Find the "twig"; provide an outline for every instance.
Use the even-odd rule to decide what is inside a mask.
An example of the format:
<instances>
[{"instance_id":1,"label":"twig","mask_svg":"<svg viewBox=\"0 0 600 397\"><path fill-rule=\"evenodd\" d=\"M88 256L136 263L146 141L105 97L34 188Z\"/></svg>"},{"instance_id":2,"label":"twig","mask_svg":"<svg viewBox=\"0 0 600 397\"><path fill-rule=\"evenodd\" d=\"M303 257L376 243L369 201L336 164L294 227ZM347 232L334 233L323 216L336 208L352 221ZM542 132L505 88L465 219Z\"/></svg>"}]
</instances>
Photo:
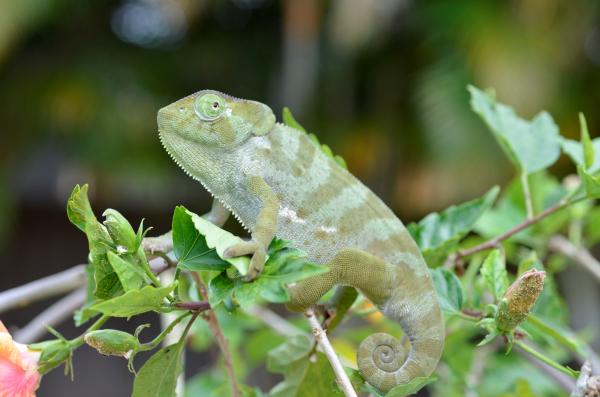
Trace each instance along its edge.
<instances>
[{"instance_id":1,"label":"twig","mask_svg":"<svg viewBox=\"0 0 600 397\"><path fill-rule=\"evenodd\" d=\"M586 396L586 392L588 391L588 380L591 378L592 370L590 362L585 362L581 368L580 375L576 383L572 389L571 387L572 392L570 397L582 397Z\"/></svg>"},{"instance_id":2,"label":"twig","mask_svg":"<svg viewBox=\"0 0 600 397\"><path fill-rule=\"evenodd\" d=\"M573 201L568 201L564 200L548 208L531 218L527 219L504 233L478 245L474 246L470 248L458 251L454 260L458 260L462 258L484 250L490 249L498 246L503 241L511 237L519 232L540 221L552 214L573 203Z\"/></svg>"},{"instance_id":3,"label":"twig","mask_svg":"<svg viewBox=\"0 0 600 397\"><path fill-rule=\"evenodd\" d=\"M173 305L179 308L188 310L196 312L202 312L210 309L211 308L210 304L206 301L202 301L198 302L194 301L181 301L183 302L178 302Z\"/></svg>"},{"instance_id":4,"label":"twig","mask_svg":"<svg viewBox=\"0 0 600 397\"><path fill-rule=\"evenodd\" d=\"M85 300L86 292L83 288L71 293L53 304L43 311L25 326L14 334L15 340L25 344L33 343L46 333L46 326L50 326L54 327L59 324L64 320L72 316L75 310L82 306Z\"/></svg>"},{"instance_id":5,"label":"twig","mask_svg":"<svg viewBox=\"0 0 600 397\"><path fill-rule=\"evenodd\" d=\"M596 280L600 282L600 262L594 258L588 250L582 247L577 247L567 239L559 234L550 238L548 245L551 250L559 253L569 258L581 266L597 279Z\"/></svg>"},{"instance_id":6,"label":"twig","mask_svg":"<svg viewBox=\"0 0 600 397\"><path fill-rule=\"evenodd\" d=\"M345 371L326 334L314 313L313 308L306 310L305 315L308 319L310 325L313 330L313 333L318 344L320 346L327 357L335 373L338 385L344 393L346 397L358 397Z\"/></svg>"},{"instance_id":7,"label":"twig","mask_svg":"<svg viewBox=\"0 0 600 397\"><path fill-rule=\"evenodd\" d=\"M284 336L292 336L306 333L303 330L297 327L273 311L261 306L254 305L245 310L246 312L259 319L266 325L268 326L278 333Z\"/></svg>"},{"instance_id":8,"label":"twig","mask_svg":"<svg viewBox=\"0 0 600 397\"><path fill-rule=\"evenodd\" d=\"M0 313L19 307L27 306L33 302L69 292L85 285L85 265L81 264L60 272L2 292L0 294ZM149 264L154 273L159 273L165 270L165 259L158 257L149 261Z\"/></svg>"},{"instance_id":9,"label":"twig","mask_svg":"<svg viewBox=\"0 0 600 397\"><path fill-rule=\"evenodd\" d=\"M230 382L231 387L232 397L241 397L240 389L236 378L231 355L227 341L220 326L215 313L211 310L206 313L206 319L210 329L214 335L218 345L221 351ZM190 272L196 283L199 294L204 300L208 301L208 294L204 284L197 272Z\"/></svg>"},{"instance_id":10,"label":"twig","mask_svg":"<svg viewBox=\"0 0 600 397\"><path fill-rule=\"evenodd\" d=\"M66 293L83 286L85 283L85 265L78 265L60 272L5 291L0 294L0 313L18 307L25 306L35 301Z\"/></svg>"}]
</instances>

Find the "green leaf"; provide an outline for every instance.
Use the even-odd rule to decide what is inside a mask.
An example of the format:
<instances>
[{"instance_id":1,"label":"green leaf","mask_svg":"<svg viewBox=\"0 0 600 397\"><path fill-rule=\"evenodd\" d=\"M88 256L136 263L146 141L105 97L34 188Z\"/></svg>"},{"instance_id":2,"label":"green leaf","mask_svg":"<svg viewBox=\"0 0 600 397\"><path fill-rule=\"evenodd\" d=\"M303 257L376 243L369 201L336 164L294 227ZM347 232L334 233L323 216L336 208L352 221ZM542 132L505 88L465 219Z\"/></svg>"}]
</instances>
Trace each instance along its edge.
<instances>
[{"instance_id":1,"label":"green leaf","mask_svg":"<svg viewBox=\"0 0 600 397\"><path fill-rule=\"evenodd\" d=\"M182 370L182 361L181 357L184 344L180 342L163 348L154 354L147 360L138 373L134 381L132 397L176 397L176 391L177 379Z\"/></svg>"},{"instance_id":2,"label":"green leaf","mask_svg":"<svg viewBox=\"0 0 600 397\"><path fill-rule=\"evenodd\" d=\"M400 385L393 388L384 396L386 397L403 397L417 393L421 389L427 385L436 381L437 381L437 376L433 375L429 377L416 377L411 379L408 383L404 385Z\"/></svg>"},{"instance_id":3,"label":"green leaf","mask_svg":"<svg viewBox=\"0 0 600 397\"><path fill-rule=\"evenodd\" d=\"M235 285L234 280L229 277L225 271L210 280L209 285L209 302L211 307L215 307L222 302L231 297L234 293Z\"/></svg>"},{"instance_id":4,"label":"green leaf","mask_svg":"<svg viewBox=\"0 0 600 397\"><path fill-rule=\"evenodd\" d=\"M586 120L583 113L579 113L580 128L581 134L581 144L583 148L584 160L585 168L590 169L594 163L595 154L594 149L589 133Z\"/></svg>"},{"instance_id":5,"label":"green leaf","mask_svg":"<svg viewBox=\"0 0 600 397\"><path fill-rule=\"evenodd\" d=\"M329 396L338 396L343 397L344 395L337 385L336 378L330 363L324 353L317 352L315 361L309 361L306 371L302 380L298 386L295 396L300 397Z\"/></svg>"},{"instance_id":6,"label":"green leaf","mask_svg":"<svg viewBox=\"0 0 600 397\"><path fill-rule=\"evenodd\" d=\"M105 218L103 223L112 239L115 244L132 253L138 249L139 243L136 234L130 224L125 217L116 210L112 209L108 209L102 214Z\"/></svg>"},{"instance_id":7,"label":"green leaf","mask_svg":"<svg viewBox=\"0 0 600 397\"><path fill-rule=\"evenodd\" d=\"M321 353L317 353L314 361L309 359L309 355L312 350L313 344L306 336L297 335L290 338L283 344L269 351L267 358L267 367L269 371L283 374L284 380L273 387L269 394L270 397L306 397L343 395L337 386L334 373L325 355Z\"/></svg>"},{"instance_id":8,"label":"green leaf","mask_svg":"<svg viewBox=\"0 0 600 397\"><path fill-rule=\"evenodd\" d=\"M115 317L130 317L134 315L150 311L159 311L163 305L165 297L173 291L177 284L175 283L169 286L158 288L151 286L147 286L139 290L132 290L120 296L94 304L90 309Z\"/></svg>"},{"instance_id":9,"label":"green leaf","mask_svg":"<svg viewBox=\"0 0 600 397\"><path fill-rule=\"evenodd\" d=\"M86 225L89 220L94 219L95 221L95 216L87 197L88 185L86 184L82 186L76 184L67 202L67 215L69 220L83 232L86 233Z\"/></svg>"},{"instance_id":10,"label":"green leaf","mask_svg":"<svg viewBox=\"0 0 600 397\"><path fill-rule=\"evenodd\" d=\"M447 255L460 241L465 236L469 233L477 221L493 204L499 192L499 187L494 187L483 196L457 206L452 206L439 213L431 213L421 220L418 224L412 223L406 227L422 251L425 258L429 266L433 267L441 265Z\"/></svg>"},{"instance_id":11,"label":"green leaf","mask_svg":"<svg viewBox=\"0 0 600 397\"><path fill-rule=\"evenodd\" d=\"M448 314L456 314L460 312L463 302L463 294L462 287L458 278L455 274L443 268L438 268L430 270L433 282L440 304L441 309Z\"/></svg>"},{"instance_id":12,"label":"green leaf","mask_svg":"<svg viewBox=\"0 0 600 397\"><path fill-rule=\"evenodd\" d=\"M120 294L124 291L123 290L107 258L107 252L113 249L114 243L105 226L98 222L93 212L87 196L88 185L80 186L76 185L67 203L67 214L70 221L86 234L89 246L89 263L93 266L96 289L94 293L97 298L104 299L108 299Z\"/></svg>"},{"instance_id":13,"label":"green leaf","mask_svg":"<svg viewBox=\"0 0 600 397\"><path fill-rule=\"evenodd\" d=\"M63 363L67 366L65 368L66 372L71 366L72 349L68 342L62 337L57 339L45 341L29 345L28 347L32 350L37 351L42 351L38 363L38 370L40 374L45 374Z\"/></svg>"},{"instance_id":14,"label":"green leaf","mask_svg":"<svg viewBox=\"0 0 600 397\"><path fill-rule=\"evenodd\" d=\"M533 391L527 380L523 379L518 379L515 384L515 392L505 393L499 397L536 397L536 395Z\"/></svg>"},{"instance_id":15,"label":"green leaf","mask_svg":"<svg viewBox=\"0 0 600 397\"><path fill-rule=\"evenodd\" d=\"M94 275L94 271L93 266L89 264L85 266L86 286L86 299L84 305L79 309L75 312L73 317L76 326L79 327L93 317L98 313L88 309L96 302L94 294L95 286Z\"/></svg>"},{"instance_id":16,"label":"green leaf","mask_svg":"<svg viewBox=\"0 0 600 397\"><path fill-rule=\"evenodd\" d=\"M493 329L485 336L483 340L478 343L477 346L480 347L490 343L491 342L498 336L501 334L495 329Z\"/></svg>"},{"instance_id":17,"label":"green leaf","mask_svg":"<svg viewBox=\"0 0 600 397\"><path fill-rule=\"evenodd\" d=\"M563 138L561 140L561 145L563 152L569 156L575 165L582 165L589 173L594 174L600 170L600 138L594 138L588 144L587 142L584 148L583 141L579 142L574 140ZM590 157L590 145L594 155ZM591 157L593 157L593 162L589 166L589 161ZM588 160L586 164L586 155Z\"/></svg>"},{"instance_id":18,"label":"green leaf","mask_svg":"<svg viewBox=\"0 0 600 397\"><path fill-rule=\"evenodd\" d=\"M113 297L121 295L124 291L120 283L119 278L115 271L107 274L101 279L97 281L96 285L96 289L95 293L96 297L102 300L109 299Z\"/></svg>"},{"instance_id":19,"label":"green leaf","mask_svg":"<svg viewBox=\"0 0 600 397\"><path fill-rule=\"evenodd\" d=\"M582 182L583 193L586 198L595 199L600 198L600 176L596 176L589 173L585 170L583 166L578 166L577 169Z\"/></svg>"},{"instance_id":20,"label":"green leaf","mask_svg":"<svg viewBox=\"0 0 600 397\"><path fill-rule=\"evenodd\" d=\"M247 256L223 259L223 253L228 247L243 241L243 240L182 207L177 206L173 218L173 238L175 255L179 261L179 266L193 271L204 270L224 270L232 265L244 276L247 272L250 260Z\"/></svg>"},{"instance_id":21,"label":"green leaf","mask_svg":"<svg viewBox=\"0 0 600 397\"><path fill-rule=\"evenodd\" d=\"M209 285L212 304L218 304L228 296L236 299L244 307L251 304L260 297L270 302L281 303L288 301L289 297L286 288L287 284L329 271L327 267L311 263L306 260L306 254L300 250L287 246L276 238L269 247L269 257L265 264L264 271L254 280L248 283L238 276L228 280L227 272L223 272L212 280Z\"/></svg>"},{"instance_id":22,"label":"green leaf","mask_svg":"<svg viewBox=\"0 0 600 397\"><path fill-rule=\"evenodd\" d=\"M485 212L475 224L474 230L486 238L492 238L505 232L525 220L527 216L521 183L518 177L515 177L504 190L495 207ZM529 179L534 210L538 213L557 203L564 198L567 192L557 179L545 171L530 175ZM514 235L507 241L516 241L524 243L530 243L535 235L550 235L559 231L569 221L569 214L565 211L558 211L540 222Z\"/></svg>"},{"instance_id":23,"label":"green leaf","mask_svg":"<svg viewBox=\"0 0 600 397\"><path fill-rule=\"evenodd\" d=\"M147 283L147 277L142 269L136 264L124 259L113 252L108 252L107 255L109 262L115 271L121 284L126 292L139 289Z\"/></svg>"},{"instance_id":24,"label":"green leaf","mask_svg":"<svg viewBox=\"0 0 600 397\"><path fill-rule=\"evenodd\" d=\"M508 277L505 265L505 260L499 249L494 249L487 256L481 268L481 273L486 284L492 293L496 300L500 300L508 287Z\"/></svg>"},{"instance_id":25,"label":"green leaf","mask_svg":"<svg viewBox=\"0 0 600 397\"><path fill-rule=\"evenodd\" d=\"M471 96L471 107L484 121L494 134L496 139L506 154L519 171L529 174L547 168L556 162L560 154L560 140L559 129L550 115L546 112L540 112L531 121L527 121L517 116L512 108L496 101L494 95L484 92L473 86L467 86Z\"/></svg>"}]
</instances>

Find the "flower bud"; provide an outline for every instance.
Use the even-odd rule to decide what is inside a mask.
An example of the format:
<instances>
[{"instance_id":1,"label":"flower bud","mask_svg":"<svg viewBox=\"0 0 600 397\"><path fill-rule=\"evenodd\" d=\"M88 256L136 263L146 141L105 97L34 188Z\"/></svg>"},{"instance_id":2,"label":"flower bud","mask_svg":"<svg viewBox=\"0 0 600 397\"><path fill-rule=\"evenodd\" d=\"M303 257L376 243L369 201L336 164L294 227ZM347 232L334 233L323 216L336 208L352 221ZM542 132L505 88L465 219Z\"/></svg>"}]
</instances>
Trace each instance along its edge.
<instances>
[{"instance_id":1,"label":"flower bud","mask_svg":"<svg viewBox=\"0 0 600 397\"><path fill-rule=\"evenodd\" d=\"M41 350L41 353L38 364L38 371L42 374L44 374L70 359L72 352L68 342L62 339L56 339L29 345L30 349L35 350Z\"/></svg>"},{"instance_id":2,"label":"flower bud","mask_svg":"<svg viewBox=\"0 0 600 397\"><path fill-rule=\"evenodd\" d=\"M509 332L516 328L519 323L525 319L533 307L543 288L545 276L545 272L534 269L531 269L520 276L505 292L499 306L496 318L497 322L497 328L503 332Z\"/></svg>"},{"instance_id":3,"label":"flower bud","mask_svg":"<svg viewBox=\"0 0 600 397\"><path fill-rule=\"evenodd\" d=\"M133 252L137 249L138 241L137 236L127 219L117 211L113 209L108 209L102 214L105 218L103 223L106 227L110 236L113 239L114 243L121 247L124 247L124 251Z\"/></svg>"},{"instance_id":4,"label":"flower bud","mask_svg":"<svg viewBox=\"0 0 600 397\"><path fill-rule=\"evenodd\" d=\"M139 347L139 342L135 336L123 331L108 329L103 329L89 332L85 335L84 339L87 344L94 348L100 353L104 355L110 355L127 357L131 351L136 351Z\"/></svg>"}]
</instances>

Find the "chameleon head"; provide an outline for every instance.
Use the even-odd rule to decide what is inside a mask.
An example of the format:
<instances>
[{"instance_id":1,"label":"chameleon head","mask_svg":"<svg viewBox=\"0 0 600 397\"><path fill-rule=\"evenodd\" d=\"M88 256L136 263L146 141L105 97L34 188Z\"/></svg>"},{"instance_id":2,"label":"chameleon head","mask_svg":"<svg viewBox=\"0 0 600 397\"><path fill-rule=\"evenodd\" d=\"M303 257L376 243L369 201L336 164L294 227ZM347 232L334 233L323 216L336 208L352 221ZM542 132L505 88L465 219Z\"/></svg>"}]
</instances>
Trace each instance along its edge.
<instances>
[{"instance_id":1,"label":"chameleon head","mask_svg":"<svg viewBox=\"0 0 600 397\"><path fill-rule=\"evenodd\" d=\"M272 129L275 123L275 117L271 109L262 103L235 98L213 90L204 90L175 102L159 110L157 119L159 131L162 139L169 139L170 135L174 134L185 140L217 149L229 149L234 148L253 136L265 135Z\"/></svg>"},{"instance_id":2,"label":"chameleon head","mask_svg":"<svg viewBox=\"0 0 600 397\"><path fill-rule=\"evenodd\" d=\"M186 172L206 185L210 180L223 178L223 159L231 159L231 153L236 151L254 136L267 135L275 126L275 116L269 107L258 102L235 98L213 90L203 90L175 102L159 110L157 119L160 138L167 151Z\"/></svg>"}]
</instances>

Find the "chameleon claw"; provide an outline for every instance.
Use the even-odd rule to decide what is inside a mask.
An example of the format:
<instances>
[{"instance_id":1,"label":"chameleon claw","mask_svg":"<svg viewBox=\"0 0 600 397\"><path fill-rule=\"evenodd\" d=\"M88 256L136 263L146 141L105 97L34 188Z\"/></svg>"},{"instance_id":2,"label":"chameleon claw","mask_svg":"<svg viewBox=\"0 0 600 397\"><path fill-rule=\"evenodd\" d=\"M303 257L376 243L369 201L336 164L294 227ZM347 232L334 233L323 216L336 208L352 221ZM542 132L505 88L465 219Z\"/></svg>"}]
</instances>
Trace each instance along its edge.
<instances>
[{"instance_id":1,"label":"chameleon claw","mask_svg":"<svg viewBox=\"0 0 600 397\"><path fill-rule=\"evenodd\" d=\"M266 259L266 248L262 247L262 245L254 241L244 241L231 246L226 249L223 254L224 258L230 258L248 255L252 255L252 257L247 274L244 277L244 281L252 281L262 272Z\"/></svg>"},{"instance_id":2,"label":"chameleon claw","mask_svg":"<svg viewBox=\"0 0 600 397\"><path fill-rule=\"evenodd\" d=\"M255 252L253 253L248 272L244 277L244 281L251 281L258 277L263 270L266 259L266 250L263 248L257 248Z\"/></svg>"}]
</instances>

